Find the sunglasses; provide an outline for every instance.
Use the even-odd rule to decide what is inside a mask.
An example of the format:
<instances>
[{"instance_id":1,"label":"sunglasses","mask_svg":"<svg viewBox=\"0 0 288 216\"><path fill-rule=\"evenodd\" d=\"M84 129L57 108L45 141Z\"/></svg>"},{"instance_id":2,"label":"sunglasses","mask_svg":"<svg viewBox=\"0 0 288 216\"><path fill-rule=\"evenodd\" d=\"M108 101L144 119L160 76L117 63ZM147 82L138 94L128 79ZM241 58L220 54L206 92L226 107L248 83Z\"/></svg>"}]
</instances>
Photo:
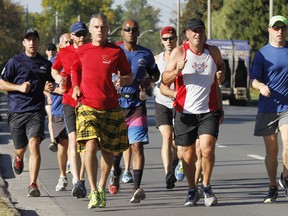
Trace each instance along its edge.
<instances>
[{"instance_id":1,"label":"sunglasses","mask_svg":"<svg viewBox=\"0 0 288 216\"><path fill-rule=\"evenodd\" d=\"M272 26L272 29L276 31L279 31L280 29L285 30L287 29L287 26L274 26L276 25Z\"/></svg>"},{"instance_id":2,"label":"sunglasses","mask_svg":"<svg viewBox=\"0 0 288 216\"><path fill-rule=\"evenodd\" d=\"M138 32L138 28L137 27L129 28L131 27L127 27L123 29L122 30L126 32L130 32L132 29L133 34L134 33Z\"/></svg>"},{"instance_id":3,"label":"sunglasses","mask_svg":"<svg viewBox=\"0 0 288 216\"><path fill-rule=\"evenodd\" d=\"M167 41L167 40L172 41L177 37L174 36L170 36L172 37L163 37L162 40Z\"/></svg>"},{"instance_id":4,"label":"sunglasses","mask_svg":"<svg viewBox=\"0 0 288 216\"><path fill-rule=\"evenodd\" d=\"M87 32L83 32L79 31L81 32L77 32L72 35L75 35L77 37L82 37L83 36L84 38L87 34Z\"/></svg>"}]
</instances>

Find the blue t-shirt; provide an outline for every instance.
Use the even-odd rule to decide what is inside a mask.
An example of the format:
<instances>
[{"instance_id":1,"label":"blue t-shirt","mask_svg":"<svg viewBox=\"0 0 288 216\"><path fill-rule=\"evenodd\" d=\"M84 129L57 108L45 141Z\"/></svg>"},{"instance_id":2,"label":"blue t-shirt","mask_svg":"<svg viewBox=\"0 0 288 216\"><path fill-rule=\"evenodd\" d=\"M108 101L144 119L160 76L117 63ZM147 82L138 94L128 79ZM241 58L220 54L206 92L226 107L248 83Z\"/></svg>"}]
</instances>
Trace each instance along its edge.
<instances>
[{"instance_id":1,"label":"blue t-shirt","mask_svg":"<svg viewBox=\"0 0 288 216\"><path fill-rule=\"evenodd\" d=\"M157 66L155 62L154 56L150 50L141 46L138 47L140 48L136 51L131 52L125 49L123 44L119 45L124 51L128 61L131 67L134 77L132 84L125 86L121 89L121 93L132 94L138 93L140 92L139 87L143 79L148 73L149 71L153 71ZM139 106L144 102L139 99L129 99L121 97L119 97L119 101L121 108L135 107Z\"/></svg>"},{"instance_id":2,"label":"blue t-shirt","mask_svg":"<svg viewBox=\"0 0 288 216\"><path fill-rule=\"evenodd\" d=\"M8 91L7 95L8 99L8 111L20 113L27 112L31 111L44 110L45 102L45 98L43 92L45 85L46 81L54 81L51 74L52 63L38 53L35 58L28 57L25 53L21 53L10 59L4 68L1 75L3 80L15 84L21 84L27 81L31 83L31 87L29 93L22 93L18 91Z\"/></svg>"},{"instance_id":3,"label":"blue t-shirt","mask_svg":"<svg viewBox=\"0 0 288 216\"><path fill-rule=\"evenodd\" d=\"M52 93L50 94L52 102L51 108L51 112L52 116L59 117L63 117L64 115L62 110L63 110L62 100L63 96L59 94L55 93ZM55 56L50 59L50 60L52 64L55 62L56 56ZM57 87L60 85L56 84L56 88Z\"/></svg>"},{"instance_id":4,"label":"blue t-shirt","mask_svg":"<svg viewBox=\"0 0 288 216\"><path fill-rule=\"evenodd\" d=\"M256 79L266 85L270 88L271 93L270 97L266 97L260 94L259 98L258 107L258 113L274 113L288 111L288 43L283 47L278 48L271 46L273 45L268 44L262 48L257 52L253 61L251 73L250 78L251 80Z\"/></svg>"}]
</instances>

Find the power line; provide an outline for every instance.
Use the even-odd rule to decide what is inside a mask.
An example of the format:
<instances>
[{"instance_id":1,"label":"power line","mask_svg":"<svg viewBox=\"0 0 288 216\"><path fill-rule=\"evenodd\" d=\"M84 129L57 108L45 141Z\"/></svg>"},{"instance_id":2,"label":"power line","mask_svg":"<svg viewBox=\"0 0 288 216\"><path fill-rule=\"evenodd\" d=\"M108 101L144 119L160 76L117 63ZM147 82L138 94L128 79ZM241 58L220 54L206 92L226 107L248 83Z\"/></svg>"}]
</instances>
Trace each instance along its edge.
<instances>
[{"instance_id":1,"label":"power line","mask_svg":"<svg viewBox=\"0 0 288 216\"><path fill-rule=\"evenodd\" d=\"M156 4L160 5L162 7L169 9L171 13L171 10L173 10L175 9L168 6L158 2L159 1L153 0L148 0L154 2ZM170 1L171 1L172 0L170 0Z\"/></svg>"}]
</instances>

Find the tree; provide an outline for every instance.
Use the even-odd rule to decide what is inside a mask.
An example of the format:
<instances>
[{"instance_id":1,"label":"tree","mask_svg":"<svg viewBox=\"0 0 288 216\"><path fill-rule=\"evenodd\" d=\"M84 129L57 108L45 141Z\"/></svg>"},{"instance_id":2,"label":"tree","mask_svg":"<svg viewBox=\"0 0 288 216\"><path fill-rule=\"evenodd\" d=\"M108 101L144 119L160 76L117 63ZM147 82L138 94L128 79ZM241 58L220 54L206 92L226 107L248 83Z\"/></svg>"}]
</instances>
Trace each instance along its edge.
<instances>
[{"instance_id":1,"label":"tree","mask_svg":"<svg viewBox=\"0 0 288 216\"><path fill-rule=\"evenodd\" d=\"M113 24L115 19L115 15L113 10L111 8L112 0L73 0L42 0L42 4L43 10L42 14L33 14L34 24L37 28L41 29L40 33L43 37L42 44L45 43L52 42L57 43L60 35L66 32L70 32L70 25L75 22L79 20L83 22L88 24L90 19L91 15L97 12L101 12L105 14L109 22Z\"/></svg>"},{"instance_id":2,"label":"tree","mask_svg":"<svg viewBox=\"0 0 288 216\"><path fill-rule=\"evenodd\" d=\"M268 34L267 30L269 19L269 0L256 0L252 1L246 0L234 0L230 1L224 0L224 5L220 12L214 13L213 11L212 38L222 39L245 40L249 40L253 53L261 47L268 42ZM251 16L251 11L253 11L253 16Z\"/></svg>"},{"instance_id":3,"label":"tree","mask_svg":"<svg viewBox=\"0 0 288 216\"><path fill-rule=\"evenodd\" d=\"M23 24L22 19L24 12L24 8L16 3L12 3L11 0L2 0L0 3L0 29L1 27L0 36L0 68L3 68L7 61L13 56L19 53L22 49L22 43L24 33L24 29L25 29Z\"/></svg>"},{"instance_id":4,"label":"tree","mask_svg":"<svg viewBox=\"0 0 288 216\"><path fill-rule=\"evenodd\" d=\"M138 38L138 43L143 46L149 48L155 54L161 51L161 47L159 33L160 29L157 26L157 25L159 21L159 15L160 11L159 9L155 9L151 6L147 4L147 0L127 0L125 4L125 8L122 17L120 26L123 24L124 20L131 19L133 19L137 21L139 25L140 30L140 34L147 30L153 30L153 32L146 32L146 33L141 36L143 37ZM122 40L122 38L119 33L113 38L117 41L118 40Z\"/></svg>"},{"instance_id":5,"label":"tree","mask_svg":"<svg viewBox=\"0 0 288 216\"><path fill-rule=\"evenodd\" d=\"M211 0L211 9L212 13L211 18L211 39L218 39L243 40L249 40L251 47L253 56L256 51L267 43L268 43L268 31L267 31L269 19L269 0ZM202 19L207 24L207 0L189 0L186 6L186 8L181 19L182 29L184 29L187 22L190 18L194 17ZM274 1L274 15L284 15L288 14L288 8L285 0Z\"/></svg>"},{"instance_id":6,"label":"tree","mask_svg":"<svg viewBox=\"0 0 288 216\"><path fill-rule=\"evenodd\" d=\"M208 17L207 10L207 0L188 0L184 11L180 21L180 30L183 29L183 31L186 27L186 23L192 18L196 18L204 20L202 21L207 21L207 15ZM211 10L217 12L223 5L223 0L211 0Z\"/></svg>"}]
</instances>

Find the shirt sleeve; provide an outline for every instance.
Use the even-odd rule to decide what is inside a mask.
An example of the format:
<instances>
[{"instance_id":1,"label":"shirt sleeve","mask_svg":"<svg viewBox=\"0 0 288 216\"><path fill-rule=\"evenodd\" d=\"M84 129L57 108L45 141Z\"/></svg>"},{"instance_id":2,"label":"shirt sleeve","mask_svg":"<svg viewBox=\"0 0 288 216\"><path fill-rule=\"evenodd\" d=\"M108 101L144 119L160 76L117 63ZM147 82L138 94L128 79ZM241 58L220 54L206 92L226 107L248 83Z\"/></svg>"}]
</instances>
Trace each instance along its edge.
<instances>
[{"instance_id":1,"label":"shirt sleeve","mask_svg":"<svg viewBox=\"0 0 288 216\"><path fill-rule=\"evenodd\" d=\"M17 68L15 60L13 58L9 60L3 69L1 73L1 78L6 81L9 82L13 83L15 76Z\"/></svg>"},{"instance_id":2,"label":"shirt sleeve","mask_svg":"<svg viewBox=\"0 0 288 216\"><path fill-rule=\"evenodd\" d=\"M56 57L56 58L52 66L52 69L54 69L60 72L63 70L63 65L61 59L61 53L62 55L61 51L62 50L60 50Z\"/></svg>"},{"instance_id":3,"label":"shirt sleeve","mask_svg":"<svg viewBox=\"0 0 288 216\"><path fill-rule=\"evenodd\" d=\"M251 70L250 79L252 80L257 79L258 81L262 81L263 79L263 63L264 59L261 53L262 52L257 52L255 56L253 61Z\"/></svg>"}]
</instances>

